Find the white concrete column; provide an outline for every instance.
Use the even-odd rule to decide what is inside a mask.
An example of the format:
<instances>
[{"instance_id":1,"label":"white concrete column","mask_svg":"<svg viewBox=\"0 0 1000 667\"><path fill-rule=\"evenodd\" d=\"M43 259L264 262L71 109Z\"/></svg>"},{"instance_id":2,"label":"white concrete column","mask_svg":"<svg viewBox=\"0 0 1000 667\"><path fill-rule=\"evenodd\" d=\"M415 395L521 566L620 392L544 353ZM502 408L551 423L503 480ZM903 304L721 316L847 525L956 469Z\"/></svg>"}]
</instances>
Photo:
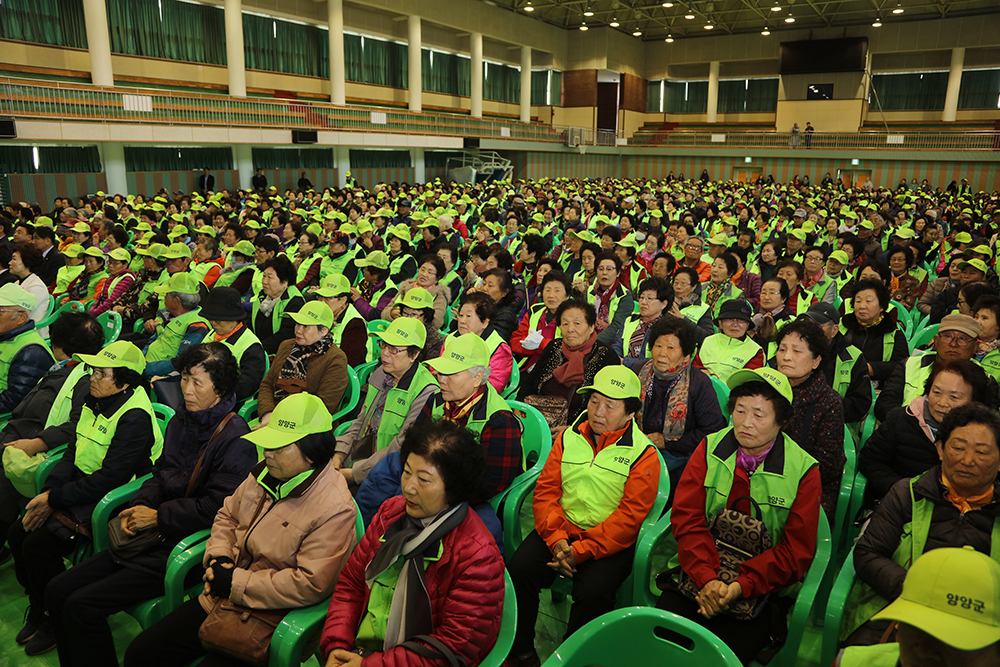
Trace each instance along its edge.
<instances>
[{"instance_id":1,"label":"white concrete column","mask_svg":"<svg viewBox=\"0 0 1000 667\"><path fill-rule=\"evenodd\" d=\"M237 144L232 146L233 156L234 163L238 172L238 187L245 189L251 188L251 182L254 175L254 170L252 156L252 146L249 144Z\"/></svg>"},{"instance_id":2,"label":"white concrete column","mask_svg":"<svg viewBox=\"0 0 1000 667\"><path fill-rule=\"evenodd\" d=\"M419 16L409 15L408 20L408 69L409 111L419 112L422 110L422 53L421 20Z\"/></svg>"},{"instance_id":3,"label":"white concrete column","mask_svg":"<svg viewBox=\"0 0 1000 667\"><path fill-rule=\"evenodd\" d=\"M707 122L712 123L717 122L720 65L720 61L712 61L710 64L707 101Z\"/></svg>"},{"instance_id":4,"label":"white concrete column","mask_svg":"<svg viewBox=\"0 0 1000 667\"><path fill-rule=\"evenodd\" d=\"M483 37L482 33L472 33L470 37L471 73L470 91L471 99L470 113L472 117L482 118L483 112Z\"/></svg>"},{"instance_id":5,"label":"white concrete column","mask_svg":"<svg viewBox=\"0 0 1000 667\"><path fill-rule=\"evenodd\" d=\"M330 61L331 103L342 106L346 104L346 72L343 30L344 26L343 11L343 0L327 0L328 10L329 44Z\"/></svg>"},{"instance_id":6,"label":"white concrete column","mask_svg":"<svg viewBox=\"0 0 1000 667\"><path fill-rule=\"evenodd\" d=\"M338 172L338 178L339 184L346 183L347 172L351 171L350 156L350 148L347 146L334 146L335 166Z\"/></svg>"},{"instance_id":7,"label":"white concrete column","mask_svg":"<svg viewBox=\"0 0 1000 667\"><path fill-rule=\"evenodd\" d=\"M104 0L84 0L85 23L90 60L92 83L95 85L112 87L114 85L110 43L106 5Z\"/></svg>"},{"instance_id":8,"label":"white concrete column","mask_svg":"<svg viewBox=\"0 0 1000 667\"><path fill-rule=\"evenodd\" d=\"M415 173L414 176L414 181L418 183L426 183L427 179L426 175L425 160L425 149L421 147L410 148L411 154L411 160L414 166Z\"/></svg>"},{"instance_id":9,"label":"white concrete column","mask_svg":"<svg viewBox=\"0 0 1000 667\"><path fill-rule=\"evenodd\" d=\"M123 142L105 142L100 144L102 161L107 181L107 191L109 195L118 194L126 195L128 190Z\"/></svg>"},{"instance_id":10,"label":"white concrete column","mask_svg":"<svg viewBox=\"0 0 1000 667\"><path fill-rule=\"evenodd\" d=\"M230 96L239 97L246 97L246 78L244 44L241 5L241 0L225 0L224 5L225 34L226 44L228 79L228 92ZM249 187L249 181L245 184Z\"/></svg>"},{"instance_id":11,"label":"white concrete column","mask_svg":"<svg viewBox=\"0 0 1000 667\"><path fill-rule=\"evenodd\" d=\"M532 51L530 46L521 46L521 79L520 102L520 121L526 123L531 121L531 73Z\"/></svg>"},{"instance_id":12,"label":"white concrete column","mask_svg":"<svg viewBox=\"0 0 1000 667\"><path fill-rule=\"evenodd\" d=\"M957 116L958 102L964 61L965 47L958 47L952 49L951 63L947 87L944 110L942 116L942 120L946 122L954 122Z\"/></svg>"}]
</instances>

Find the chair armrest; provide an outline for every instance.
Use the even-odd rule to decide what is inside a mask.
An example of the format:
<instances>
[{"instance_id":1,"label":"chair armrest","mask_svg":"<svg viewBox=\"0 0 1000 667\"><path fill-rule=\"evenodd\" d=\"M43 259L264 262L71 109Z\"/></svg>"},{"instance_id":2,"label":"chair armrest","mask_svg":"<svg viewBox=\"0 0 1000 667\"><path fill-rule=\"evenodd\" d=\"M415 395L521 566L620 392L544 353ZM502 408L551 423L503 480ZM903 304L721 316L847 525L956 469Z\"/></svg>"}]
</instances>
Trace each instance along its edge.
<instances>
[{"instance_id":1,"label":"chair armrest","mask_svg":"<svg viewBox=\"0 0 1000 667\"><path fill-rule=\"evenodd\" d=\"M210 530L203 530L185 538L173 549L165 577L165 591L166 613L175 610L182 602L185 594L184 581L190 571L202 563L207 545L207 540Z\"/></svg>"},{"instance_id":2,"label":"chair armrest","mask_svg":"<svg viewBox=\"0 0 1000 667\"><path fill-rule=\"evenodd\" d=\"M654 607L656 602L653 596L650 584L652 580L652 552L665 536L671 534L671 515L668 511L649 529L644 532L636 546L633 569L633 605Z\"/></svg>"},{"instance_id":3,"label":"chair armrest","mask_svg":"<svg viewBox=\"0 0 1000 667\"><path fill-rule=\"evenodd\" d=\"M794 667L806 626L808 622L817 593L829 564L831 553L831 538L829 524L821 508L816 551L802 586L796 595L796 599L788 625L788 634L785 647L794 646L794 652L782 650L776 667Z\"/></svg>"},{"instance_id":4,"label":"chair armrest","mask_svg":"<svg viewBox=\"0 0 1000 667\"><path fill-rule=\"evenodd\" d=\"M504 551L508 559L511 558L524 539L521 529L520 520L520 513L525 501L531 499L538 474L525 473L521 477L521 482L516 481L508 490L503 507L503 527Z\"/></svg>"},{"instance_id":5,"label":"chair armrest","mask_svg":"<svg viewBox=\"0 0 1000 667\"><path fill-rule=\"evenodd\" d=\"M113 512L124 504L128 503L146 480L152 478L151 473L112 490L108 492L96 506L92 515L92 536L95 554L108 548L108 531L107 526Z\"/></svg>"},{"instance_id":6,"label":"chair armrest","mask_svg":"<svg viewBox=\"0 0 1000 667\"><path fill-rule=\"evenodd\" d=\"M823 635L821 659L820 664L828 665L832 663L836 655L839 643L839 638L845 607L856 575L853 562L853 547L849 552L842 568L836 579L828 598L823 628Z\"/></svg>"},{"instance_id":7,"label":"chair armrest","mask_svg":"<svg viewBox=\"0 0 1000 667\"><path fill-rule=\"evenodd\" d=\"M322 602L309 606L292 610L283 619L276 628L271 640L269 659L269 667L286 667L299 665L302 661L303 653L311 642L316 640L325 622L330 600L326 599Z\"/></svg>"},{"instance_id":8,"label":"chair armrest","mask_svg":"<svg viewBox=\"0 0 1000 667\"><path fill-rule=\"evenodd\" d=\"M36 494L40 494L44 486L45 482L53 467L60 461L69 445L62 445L49 450L47 459L40 463L35 472L35 478Z\"/></svg>"}]
</instances>

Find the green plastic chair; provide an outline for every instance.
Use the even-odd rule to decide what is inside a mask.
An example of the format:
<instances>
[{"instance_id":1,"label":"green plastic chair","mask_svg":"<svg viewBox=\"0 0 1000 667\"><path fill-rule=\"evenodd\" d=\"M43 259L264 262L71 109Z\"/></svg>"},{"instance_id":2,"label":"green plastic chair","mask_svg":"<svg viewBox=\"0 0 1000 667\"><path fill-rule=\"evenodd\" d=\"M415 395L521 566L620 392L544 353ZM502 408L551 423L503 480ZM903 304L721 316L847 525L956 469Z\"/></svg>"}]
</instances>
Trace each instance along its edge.
<instances>
[{"instance_id":1,"label":"green plastic chair","mask_svg":"<svg viewBox=\"0 0 1000 667\"><path fill-rule=\"evenodd\" d=\"M795 667L799 649L818 591L828 566L831 554L831 532L825 513L820 510L816 552L800 589L796 594L788 625L788 636L785 644L769 664L774 667ZM653 591L653 550L665 539L669 540L669 544L676 552L676 543L673 539L670 527L670 513L668 512L649 530L640 533L633 568L634 586L632 595L634 604L649 606L655 605L658 593Z\"/></svg>"},{"instance_id":2,"label":"green plastic chair","mask_svg":"<svg viewBox=\"0 0 1000 667\"><path fill-rule=\"evenodd\" d=\"M909 346L911 354L917 349L931 342L934 337L937 333L939 328L939 324L933 324L935 325L930 325L915 332L913 336L909 341Z\"/></svg>"},{"instance_id":3,"label":"green plastic chair","mask_svg":"<svg viewBox=\"0 0 1000 667\"><path fill-rule=\"evenodd\" d=\"M165 579L165 595L138 603L124 611L135 619L144 630L150 627L179 606L185 597L193 597L203 589L203 582L199 581L187 589L183 588L185 579L189 571L202 564L202 558L193 554L192 547L205 542L211 533L206 529L195 533L183 539L173 548L169 557Z\"/></svg>"},{"instance_id":4,"label":"green plastic chair","mask_svg":"<svg viewBox=\"0 0 1000 667\"><path fill-rule=\"evenodd\" d=\"M360 396L360 382L358 376L352 367L348 367L348 375L349 381L348 386L343 395L338 410L331 416L334 423L336 423L342 418L349 414L358 404Z\"/></svg>"},{"instance_id":5,"label":"green plastic chair","mask_svg":"<svg viewBox=\"0 0 1000 667\"><path fill-rule=\"evenodd\" d=\"M380 361L376 360L358 366L355 370L360 385L362 386L366 385L369 378L374 371L379 366Z\"/></svg>"},{"instance_id":6,"label":"green plastic chair","mask_svg":"<svg viewBox=\"0 0 1000 667\"><path fill-rule=\"evenodd\" d=\"M118 340L122 329L122 318L119 313L109 310L97 317L97 321L101 325L104 332L104 344L108 345Z\"/></svg>"},{"instance_id":7,"label":"green plastic chair","mask_svg":"<svg viewBox=\"0 0 1000 667\"><path fill-rule=\"evenodd\" d=\"M508 488L490 499L490 503L495 511L499 514L501 506L511 490L519 486L522 480L530 480L532 485L543 467L551 449L553 441L549 427L545 419L537 409L519 401L509 400L508 404L513 410L525 413L525 417L517 416L522 428L521 441L525 466L525 471L516 477Z\"/></svg>"},{"instance_id":8,"label":"green plastic chair","mask_svg":"<svg viewBox=\"0 0 1000 667\"><path fill-rule=\"evenodd\" d=\"M895 307L894 309L897 315L898 322L908 339L913 329L913 320L912 315L905 305L897 301L893 300L889 304Z\"/></svg>"},{"instance_id":9,"label":"green plastic chair","mask_svg":"<svg viewBox=\"0 0 1000 667\"><path fill-rule=\"evenodd\" d=\"M850 514L850 509L857 466L857 452L854 441L849 429L845 426L844 448L845 456L845 464L835 510L834 523L832 530L831 556L834 566L827 569L816 598L816 607L814 611L815 618L822 619L825 612L829 591L833 585L837 569L842 562L841 558L845 556L845 551L850 551L849 547L845 548L845 537L848 523L853 522L853 518Z\"/></svg>"},{"instance_id":10,"label":"green plastic chair","mask_svg":"<svg viewBox=\"0 0 1000 667\"><path fill-rule=\"evenodd\" d=\"M59 316L66 312L73 311L85 311L85 306L78 301L71 301L64 304L52 311L52 306L54 299L50 294L50 308L47 316L35 324L35 329L41 329L49 326L55 322Z\"/></svg>"},{"instance_id":11,"label":"green plastic chair","mask_svg":"<svg viewBox=\"0 0 1000 667\"><path fill-rule=\"evenodd\" d=\"M741 663L734 653L711 632L698 624L667 611L645 607L629 607L607 613L588 623L561 644L553 655L544 663L543 667L616 667L620 665L696 665L700 667L740 667ZM688 641L682 644L673 639L672 635L679 635Z\"/></svg>"},{"instance_id":12,"label":"green plastic chair","mask_svg":"<svg viewBox=\"0 0 1000 667\"><path fill-rule=\"evenodd\" d=\"M864 503L864 496L867 483L867 478L859 470L856 471L849 510L844 532L845 545L849 548L853 548L853 546L860 533L861 525L854 525Z\"/></svg>"},{"instance_id":13,"label":"green plastic chair","mask_svg":"<svg viewBox=\"0 0 1000 667\"><path fill-rule=\"evenodd\" d=\"M854 550L852 546L830 592L827 602L823 625L823 636L821 650L820 665L827 665L832 664L838 652L839 638L843 617L848 596L856 578L856 574L853 559Z\"/></svg>"},{"instance_id":14,"label":"green plastic chair","mask_svg":"<svg viewBox=\"0 0 1000 667\"><path fill-rule=\"evenodd\" d=\"M507 399L511 399L516 396L519 389L520 377L520 370L517 364L515 362L512 366L512 371L509 379L507 385L501 393L502 398Z\"/></svg>"},{"instance_id":15,"label":"green plastic chair","mask_svg":"<svg viewBox=\"0 0 1000 667\"><path fill-rule=\"evenodd\" d=\"M727 414L727 409L730 392L730 390L725 382L714 376L709 376L718 399L723 415Z\"/></svg>"},{"instance_id":16,"label":"green plastic chair","mask_svg":"<svg viewBox=\"0 0 1000 667\"><path fill-rule=\"evenodd\" d=\"M175 415L175 411L168 406L154 402L152 405L154 413L156 417L157 424L161 431L161 435L165 434L167 424Z\"/></svg>"},{"instance_id":17,"label":"green plastic chair","mask_svg":"<svg viewBox=\"0 0 1000 667\"><path fill-rule=\"evenodd\" d=\"M379 349L377 344L378 340L371 334L385 331L390 325L389 321L380 319L368 322L367 327L369 333L368 344L368 353L366 361L371 362L379 359Z\"/></svg>"},{"instance_id":18,"label":"green plastic chair","mask_svg":"<svg viewBox=\"0 0 1000 667\"><path fill-rule=\"evenodd\" d=\"M67 449L69 445L61 445L54 448L48 452L48 457L40 463L35 472L35 478L36 494L40 494L43 490L44 484L53 467L59 462Z\"/></svg>"},{"instance_id":19,"label":"green plastic chair","mask_svg":"<svg viewBox=\"0 0 1000 667\"><path fill-rule=\"evenodd\" d=\"M914 326L911 332L911 337L921 330L927 327L930 323L930 313L918 318L914 315ZM918 313L920 311L915 311Z\"/></svg>"}]
</instances>

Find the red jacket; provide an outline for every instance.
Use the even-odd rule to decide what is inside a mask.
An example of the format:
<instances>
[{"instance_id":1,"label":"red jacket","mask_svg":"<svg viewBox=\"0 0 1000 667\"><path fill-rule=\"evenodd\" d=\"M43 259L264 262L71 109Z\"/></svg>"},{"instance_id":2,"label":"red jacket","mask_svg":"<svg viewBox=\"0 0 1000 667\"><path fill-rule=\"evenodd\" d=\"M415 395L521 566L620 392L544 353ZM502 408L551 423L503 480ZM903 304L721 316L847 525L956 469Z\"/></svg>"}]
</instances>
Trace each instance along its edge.
<instances>
[{"instance_id":1,"label":"red jacket","mask_svg":"<svg viewBox=\"0 0 1000 667\"><path fill-rule=\"evenodd\" d=\"M475 512L470 509L464 521L444 538L443 555L439 561L430 563L424 573L431 606L434 636L465 660L469 667L477 666L493 647L499 634L504 596L504 562L493 538ZM336 584L319 646L325 662L334 649L351 650L361 621L367 608L369 592L364 579L364 570L371 561L384 533L406 510L403 496L396 496L386 501L373 519L360 543L348 560ZM363 667L439 667L441 661L431 660L403 647L397 647L389 651L372 654L362 660Z\"/></svg>"}]
</instances>

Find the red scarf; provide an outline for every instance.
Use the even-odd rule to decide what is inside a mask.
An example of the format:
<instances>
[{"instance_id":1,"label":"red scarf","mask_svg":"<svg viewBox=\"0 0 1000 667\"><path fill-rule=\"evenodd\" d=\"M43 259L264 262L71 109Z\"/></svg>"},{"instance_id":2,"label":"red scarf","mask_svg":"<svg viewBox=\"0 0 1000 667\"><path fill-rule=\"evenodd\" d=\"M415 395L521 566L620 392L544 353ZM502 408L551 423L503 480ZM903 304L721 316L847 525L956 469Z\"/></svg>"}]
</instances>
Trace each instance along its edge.
<instances>
[{"instance_id":1,"label":"red scarf","mask_svg":"<svg viewBox=\"0 0 1000 667\"><path fill-rule=\"evenodd\" d=\"M595 331L587 341L573 349L562 339L562 354L568 360L554 370L553 376L557 381L566 386L581 384L584 379L584 358L591 353L596 342L597 335Z\"/></svg>"}]
</instances>

